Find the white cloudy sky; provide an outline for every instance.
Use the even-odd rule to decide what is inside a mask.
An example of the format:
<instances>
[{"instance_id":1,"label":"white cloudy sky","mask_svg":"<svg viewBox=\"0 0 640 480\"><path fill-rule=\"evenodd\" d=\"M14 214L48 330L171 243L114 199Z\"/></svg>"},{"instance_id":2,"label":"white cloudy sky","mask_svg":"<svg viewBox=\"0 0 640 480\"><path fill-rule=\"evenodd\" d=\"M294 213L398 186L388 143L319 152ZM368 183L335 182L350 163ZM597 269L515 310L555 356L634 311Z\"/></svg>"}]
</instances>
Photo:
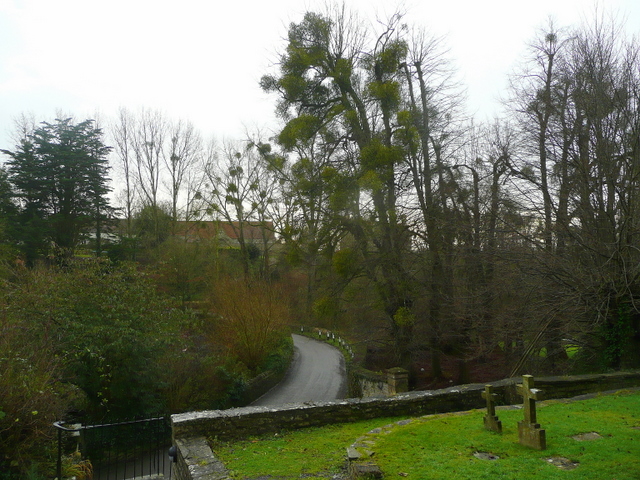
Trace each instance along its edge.
<instances>
[{"instance_id":1,"label":"white cloudy sky","mask_svg":"<svg viewBox=\"0 0 640 480\"><path fill-rule=\"evenodd\" d=\"M258 80L273 64L290 22L299 20L303 12L323 4L323 0L67 0L0 0L0 148L12 148L9 138L14 118L22 113L33 113L37 120L51 120L58 109L84 119L98 112L105 117L111 116L122 106L135 110L144 107L161 110L169 117L190 120L207 136L241 138L246 128L268 130L274 126L273 101L258 88ZM420 24L440 34L446 34L453 58L468 88L470 109L484 116L494 113L494 100L504 87L507 74L522 54L526 43L551 15L558 25L576 25L593 16L595 2L587 0L405 0L401 3L410 23ZM640 0L606 0L606 9L626 18L627 32L640 33ZM345 0L346 4L371 17L395 10L399 3L393 0Z\"/></svg>"}]
</instances>

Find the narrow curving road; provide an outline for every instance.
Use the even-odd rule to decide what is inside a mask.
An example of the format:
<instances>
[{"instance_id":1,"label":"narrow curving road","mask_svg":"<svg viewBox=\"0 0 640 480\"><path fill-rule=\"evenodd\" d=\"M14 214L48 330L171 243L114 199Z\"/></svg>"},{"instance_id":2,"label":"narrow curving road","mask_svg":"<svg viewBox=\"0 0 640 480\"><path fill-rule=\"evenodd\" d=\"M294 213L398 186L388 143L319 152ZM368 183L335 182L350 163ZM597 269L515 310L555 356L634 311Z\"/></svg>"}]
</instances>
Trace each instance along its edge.
<instances>
[{"instance_id":1,"label":"narrow curving road","mask_svg":"<svg viewBox=\"0 0 640 480\"><path fill-rule=\"evenodd\" d=\"M250 405L255 406L272 406L293 403L328 401L344 398L346 391L346 374L344 357L338 349L325 343L302 336L292 335L294 343L294 356L292 364L284 379L271 390Z\"/></svg>"}]
</instances>

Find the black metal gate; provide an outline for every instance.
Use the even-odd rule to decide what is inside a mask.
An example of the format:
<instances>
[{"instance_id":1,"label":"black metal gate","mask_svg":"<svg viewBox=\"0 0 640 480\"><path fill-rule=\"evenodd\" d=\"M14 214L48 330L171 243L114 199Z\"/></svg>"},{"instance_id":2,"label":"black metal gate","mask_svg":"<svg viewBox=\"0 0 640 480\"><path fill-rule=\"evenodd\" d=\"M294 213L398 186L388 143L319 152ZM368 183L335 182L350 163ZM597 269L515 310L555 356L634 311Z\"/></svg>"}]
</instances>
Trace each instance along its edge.
<instances>
[{"instance_id":1,"label":"black metal gate","mask_svg":"<svg viewBox=\"0 0 640 480\"><path fill-rule=\"evenodd\" d=\"M57 478L61 479L67 470L74 474L91 471L93 480L118 480L131 479L147 476L158 476L163 475L165 479L170 479L172 463L168 455L171 444L171 432L169 420L166 416L146 419L99 425L66 425L58 421L54 425L58 430L58 453Z\"/></svg>"}]
</instances>

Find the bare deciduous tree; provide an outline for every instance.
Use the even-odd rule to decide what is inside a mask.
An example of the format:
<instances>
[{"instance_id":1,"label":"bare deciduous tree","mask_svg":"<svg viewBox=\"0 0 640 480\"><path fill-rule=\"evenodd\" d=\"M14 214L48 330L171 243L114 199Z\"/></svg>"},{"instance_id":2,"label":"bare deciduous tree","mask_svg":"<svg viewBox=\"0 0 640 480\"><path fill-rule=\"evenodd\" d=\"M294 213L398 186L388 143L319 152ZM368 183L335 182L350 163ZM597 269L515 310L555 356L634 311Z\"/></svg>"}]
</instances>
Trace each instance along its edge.
<instances>
[{"instance_id":1,"label":"bare deciduous tree","mask_svg":"<svg viewBox=\"0 0 640 480\"><path fill-rule=\"evenodd\" d=\"M179 202L181 194L190 171L196 168L201 159L203 154L202 148L202 140L199 134L191 123L179 120L168 127L169 135L168 150L163 156L164 164L168 173L168 188L171 201L171 211L174 222L178 220L179 216Z\"/></svg>"},{"instance_id":2,"label":"bare deciduous tree","mask_svg":"<svg viewBox=\"0 0 640 480\"><path fill-rule=\"evenodd\" d=\"M158 208L158 195L160 187L160 175L166 146L167 122L160 112L143 109L137 119L135 132L133 136L133 146L135 158L135 171L139 188L143 196L143 203L154 208Z\"/></svg>"},{"instance_id":3,"label":"bare deciduous tree","mask_svg":"<svg viewBox=\"0 0 640 480\"><path fill-rule=\"evenodd\" d=\"M211 186L208 198L209 207L214 215L219 219L225 221L233 230L240 248L242 266L244 274L248 278L250 271L250 244L253 240L248 237L247 230L254 224L258 223L257 214L260 206L258 201L260 193L262 163L256 150L246 143L226 141L220 150L209 148L205 172Z\"/></svg>"},{"instance_id":4,"label":"bare deciduous tree","mask_svg":"<svg viewBox=\"0 0 640 480\"><path fill-rule=\"evenodd\" d=\"M135 129L135 120L131 114L125 108L120 108L118 112L118 117L111 127L111 137L114 143L114 151L117 158L117 165L124 182L124 187L122 190L122 196L124 204L124 211L126 219L126 235L132 235L132 222L135 206L137 191L137 186L135 170L135 155L133 149L133 145Z\"/></svg>"}]
</instances>

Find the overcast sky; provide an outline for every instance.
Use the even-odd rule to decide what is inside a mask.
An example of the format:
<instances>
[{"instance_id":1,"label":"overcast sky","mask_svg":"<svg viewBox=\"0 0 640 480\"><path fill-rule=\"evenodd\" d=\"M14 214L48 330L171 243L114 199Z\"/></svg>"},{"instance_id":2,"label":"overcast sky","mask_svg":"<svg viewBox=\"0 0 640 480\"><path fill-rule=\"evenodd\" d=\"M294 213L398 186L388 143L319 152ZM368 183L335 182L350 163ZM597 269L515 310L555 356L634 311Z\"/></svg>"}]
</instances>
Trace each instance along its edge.
<instances>
[{"instance_id":1,"label":"overcast sky","mask_svg":"<svg viewBox=\"0 0 640 480\"><path fill-rule=\"evenodd\" d=\"M0 0L0 148L14 148L9 140L14 118L22 113L34 113L36 120L52 120L59 109L81 119L93 117L96 111L106 118L112 117L120 106L136 111L140 106L160 110L169 118L190 120L206 136L242 138L245 130L259 128L267 132L275 128L274 99L263 93L258 86L259 78L269 71L283 46L288 23L300 20L304 12L324 3L312 0L60 0ZM421 25L447 37L450 53L468 89L468 107L483 118L497 112L496 99L504 88L508 74L522 56L526 44L551 15L559 26L580 24L593 17L595 2L588 0L406 0L401 3L408 23ZM626 18L627 32L640 34L640 0L606 0L606 9ZM392 0L346 0L346 4L370 19L394 11L400 3Z\"/></svg>"}]
</instances>

